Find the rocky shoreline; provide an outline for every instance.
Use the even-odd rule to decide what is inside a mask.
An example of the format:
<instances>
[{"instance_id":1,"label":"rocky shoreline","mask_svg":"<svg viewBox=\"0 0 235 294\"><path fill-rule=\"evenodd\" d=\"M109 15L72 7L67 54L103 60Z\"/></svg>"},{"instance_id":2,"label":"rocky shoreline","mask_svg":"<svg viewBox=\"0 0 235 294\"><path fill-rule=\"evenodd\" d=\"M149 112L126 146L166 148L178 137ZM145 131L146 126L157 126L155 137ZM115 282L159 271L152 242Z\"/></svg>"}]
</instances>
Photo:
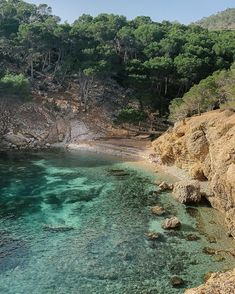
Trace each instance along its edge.
<instances>
[{"instance_id":1,"label":"rocky shoreline","mask_svg":"<svg viewBox=\"0 0 235 294\"><path fill-rule=\"evenodd\" d=\"M30 150L49 149L56 147L66 148L69 150L86 150L99 153L104 153L129 159L139 160L144 164L151 164L151 168L161 171L174 177L179 182L175 186L173 193L179 202L183 203L192 202L199 202L202 196L207 198L213 207L224 213L227 225L229 229L228 234L235 238L235 215L234 211L235 203L235 181L234 177L235 157L234 135L235 119L235 113L231 111L214 111L207 114L189 119L177 124L153 143L153 149L149 138L137 138L113 137L101 139L90 136L90 135L83 140L71 142L67 142L68 126L64 121L57 121L50 130L49 134L43 144L34 144L34 140L30 140L21 134L7 134L6 140L8 144L5 150L26 149ZM234 293L231 285L235 282L235 270L229 272L213 274L206 284L195 289L186 291L187 294L197 294L217 292L226 294L230 293ZM230 283L225 283L225 279L229 279Z\"/></svg>"},{"instance_id":2,"label":"rocky shoreline","mask_svg":"<svg viewBox=\"0 0 235 294\"><path fill-rule=\"evenodd\" d=\"M227 235L235 239L235 136L235 112L232 110L218 110L209 112L197 117L190 118L178 123L153 143L154 149L151 159L156 165L160 165L162 169L178 177L180 181L175 186L173 193L180 203L197 202L203 197L209 201L212 207L223 213L228 230ZM212 274L205 284L197 288L186 291L187 294L198 294L209 293L232 294L235 290L235 272L233 270L225 273L218 273Z\"/></svg>"}]
</instances>

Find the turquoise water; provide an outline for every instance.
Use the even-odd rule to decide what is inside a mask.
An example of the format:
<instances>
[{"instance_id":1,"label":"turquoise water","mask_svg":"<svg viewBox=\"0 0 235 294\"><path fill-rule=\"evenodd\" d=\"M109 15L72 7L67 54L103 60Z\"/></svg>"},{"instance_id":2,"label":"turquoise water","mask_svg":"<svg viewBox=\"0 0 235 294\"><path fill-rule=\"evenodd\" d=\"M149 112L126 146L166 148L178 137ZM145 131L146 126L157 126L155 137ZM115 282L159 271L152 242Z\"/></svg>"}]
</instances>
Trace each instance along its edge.
<instances>
[{"instance_id":1,"label":"turquoise water","mask_svg":"<svg viewBox=\"0 0 235 294\"><path fill-rule=\"evenodd\" d=\"M161 177L132 163L127 163L115 158L87 153L60 152L56 153L36 153L26 154L20 153L0 154L0 288L0 293L24 294L71 293L87 294L96 293L130 294L135 293L183 293L185 288L196 286L202 283L204 274L210 271L223 270L235 266L235 262L227 254L220 254L220 261L213 256L203 253L203 247L226 248L233 246L233 242L226 238L225 230L216 212L207 206L187 208L176 203L168 193L156 195L157 186L153 183ZM150 212L151 205L163 205L167 210L167 215L177 215L183 223L182 230L174 232L163 232L160 225L164 217L153 216ZM180 276L185 282L183 288L177 289L172 287L170 281L173 276ZM149 241L144 234L149 231L161 232L162 236L158 241ZM191 233L196 234L200 239L194 242L187 241L185 236ZM217 235L217 243L211 244L207 241L210 234Z\"/></svg>"}]
</instances>

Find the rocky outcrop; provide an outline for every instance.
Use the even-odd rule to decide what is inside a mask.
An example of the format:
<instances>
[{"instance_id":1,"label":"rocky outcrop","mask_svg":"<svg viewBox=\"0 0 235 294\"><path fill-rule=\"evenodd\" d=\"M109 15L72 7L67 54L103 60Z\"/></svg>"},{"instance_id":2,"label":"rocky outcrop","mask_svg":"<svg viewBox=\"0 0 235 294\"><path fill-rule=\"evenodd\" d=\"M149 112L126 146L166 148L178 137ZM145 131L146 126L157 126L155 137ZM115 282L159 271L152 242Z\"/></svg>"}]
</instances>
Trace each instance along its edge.
<instances>
[{"instance_id":1,"label":"rocky outcrop","mask_svg":"<svg viewBox=\"0 0 235 294\"><path fill-rule=\"evenodd\" d=\"M234 270L223 273L218 273L212 274L205 284L196 288L187 290L185 293L186 294L234 294L235 288L235 268Z\"/></svg>"},{"instance_id":2,"label":"rocky outcrop","mask_svg":"<svg viewBox=\"0 0 235 294\"><path fill-rule=\"evenodd\" d=\"M50 147L51 144L58 142L63 141L67 133L69 133L69 123L63 118L51 110L41 104L34 102L19 105L18 110L14 114L8 126L8 132L1 137L0 144L0 149L32 149L45 148Z\"/></svg>"},{"instance_id":3,"label":"rocky outcrop","mask_svg":"<svg viewBox=\"0 0 235 294\"><path fill-rule=\"evenodd\" d=\"M190 181L182 181L178 182L174 185L173 194L174 198L181 203L185 204L188 203L196 203L201 201L201 196L200 185L198 181L194 180Z\"/></svg>"},{"instance_id":4,"label":"rocky outcrop","mask_svg":"<svg viewBox=\"0 0 235 294\"><path fill-rule=\"evenodd\" d=\"M229 233L235 238L235 112L232 110L216 110L204 114L200 116L189 118L175 124L175 126L159 138L153 143L156 154L162 164L169 165L175 165L180 168L187 170L192 179L202 181L208 181L211 191L207 197L213 207L225 213L226 221L229 229Z\"/></svg>"}]
</instances>

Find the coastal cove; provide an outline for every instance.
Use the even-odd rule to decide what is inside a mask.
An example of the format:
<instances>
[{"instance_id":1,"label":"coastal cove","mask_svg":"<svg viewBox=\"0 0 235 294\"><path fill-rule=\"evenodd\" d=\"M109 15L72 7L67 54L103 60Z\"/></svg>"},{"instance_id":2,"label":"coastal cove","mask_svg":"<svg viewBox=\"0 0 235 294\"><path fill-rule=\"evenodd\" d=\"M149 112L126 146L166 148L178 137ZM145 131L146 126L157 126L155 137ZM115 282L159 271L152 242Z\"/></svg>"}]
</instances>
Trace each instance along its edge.
<instances>
[{"instance_id":1,"label":"coastal cove","mask_svg":"<svg viewBox=\"0 0 235 294\"><path fill-rule=\"evenodd\" d=\"M204 276L209 272L224 271L235 267L235 258L227 253L234 248L234 241L227 237L222 215L206 203L198 205L184 206L173 199L170 192L160 192L157 184L163 181L175 183L177 175L172 176L161 171L156 172L153 167L142 161L125 159L115 156L82 150L66 151L61 149L56 151L20 152L1 152L0 157L0 230L1 238L0 293L33 293L37 294L50 293L113 293L117 294L152 293L168 294L183 293L185 289L198 286L204 282ZM161 224L168 216L177 216L182 224L179 230L163 230ZM162 206L167 212L161 216L151 214L151 206ZM172 287L173 277L180 277L184 282L180 288ZM150 232L160 233L158 240L150 240L147 235Z\"/></svg>"}]
</instances>

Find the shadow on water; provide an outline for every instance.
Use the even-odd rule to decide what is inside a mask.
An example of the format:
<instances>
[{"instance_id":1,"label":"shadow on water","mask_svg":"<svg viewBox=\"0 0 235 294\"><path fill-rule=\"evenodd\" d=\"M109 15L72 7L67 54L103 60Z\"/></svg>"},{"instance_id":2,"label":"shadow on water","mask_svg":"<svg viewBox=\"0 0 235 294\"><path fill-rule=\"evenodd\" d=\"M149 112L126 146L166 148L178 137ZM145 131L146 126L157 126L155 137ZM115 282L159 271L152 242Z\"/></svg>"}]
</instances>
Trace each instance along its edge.
<instances>
[{"instance_id":1,"label":"shadow on water","mask_svg":"<svg viewBox=\"0 0 235 294\"><path fill-rule=\"evenodd\" d=\"M26 258L24 259L21 258L22 256L27 257L25 256L29 255L29 251L24 241L13 237L7 232L2 230L1 232L0 230L0 273L5 272L6 272L19 266L23 267L27 264Z\"/></svg>"}]
</instances>

